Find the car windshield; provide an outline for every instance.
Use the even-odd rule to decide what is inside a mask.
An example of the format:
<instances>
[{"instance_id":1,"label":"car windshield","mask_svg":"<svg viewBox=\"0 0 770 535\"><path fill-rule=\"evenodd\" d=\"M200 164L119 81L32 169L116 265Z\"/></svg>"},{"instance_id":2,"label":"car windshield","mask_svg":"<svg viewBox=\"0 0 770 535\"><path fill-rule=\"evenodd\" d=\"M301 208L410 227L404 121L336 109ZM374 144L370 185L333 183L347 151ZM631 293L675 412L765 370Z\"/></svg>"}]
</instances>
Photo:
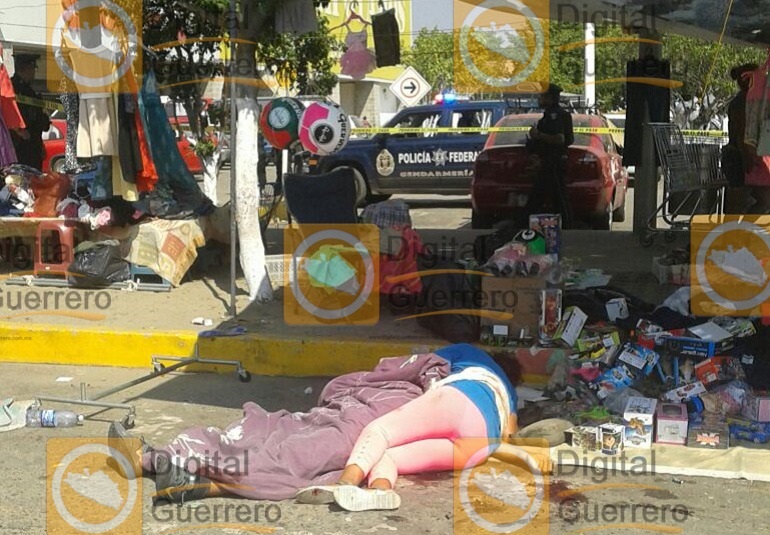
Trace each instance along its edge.
<instances>
[{"instance_id":1,"label":"car windshield","mask_svg":"<svg viewBox=\"0 0 770 535\"><path fill-rule=\"evenodd\" d=\"M515 145L525 145L529 129L538 122L539 117L509 116L498 123L497 127L513 127L522 130L510 131L497 132L488 146L493 147ZM590 144L590 134L575 134L575 141L573 145L586 146ZM593 126L589 124L590 119L586 117L577 117L573 116L573 128Z\"/></svg>"}]
</instances>

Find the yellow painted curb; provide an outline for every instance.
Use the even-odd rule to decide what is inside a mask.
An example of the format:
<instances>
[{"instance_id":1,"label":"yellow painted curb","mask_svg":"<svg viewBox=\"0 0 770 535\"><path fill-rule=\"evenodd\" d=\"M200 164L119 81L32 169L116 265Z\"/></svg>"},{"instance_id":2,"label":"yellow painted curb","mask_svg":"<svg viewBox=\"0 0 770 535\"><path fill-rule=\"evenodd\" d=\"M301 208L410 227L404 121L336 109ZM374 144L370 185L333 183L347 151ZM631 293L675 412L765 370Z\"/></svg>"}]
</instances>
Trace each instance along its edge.
<instances>
[{"instance_id":1,"label":"yellow painted curb","mask_svg":"<svg viewBox=\"0 0 770 535\"><path fill-rule=\"evenodd\" d=\"M151 369L153 356L190 357L194 355L197 341L200 358L240 361L245 369L254 375L299 377L336 376L357 371L371 370L382 357L410 355L419 347L427 347L430 351L444 346L447 342L413 341L406 343L387 340L324 338L282 338L251 334L233 337L205 338L199 339L196 331L173 331L141 332L104 329L81 329L57 325L26 325L22 328L17 324L0 322L0 362L70 365L108 366ZM200 364L183 369L190 372L233 373L233 367ZM548 379L535 375L524 375L527 384L538 384Z\"/></svg>"}]
</instances>

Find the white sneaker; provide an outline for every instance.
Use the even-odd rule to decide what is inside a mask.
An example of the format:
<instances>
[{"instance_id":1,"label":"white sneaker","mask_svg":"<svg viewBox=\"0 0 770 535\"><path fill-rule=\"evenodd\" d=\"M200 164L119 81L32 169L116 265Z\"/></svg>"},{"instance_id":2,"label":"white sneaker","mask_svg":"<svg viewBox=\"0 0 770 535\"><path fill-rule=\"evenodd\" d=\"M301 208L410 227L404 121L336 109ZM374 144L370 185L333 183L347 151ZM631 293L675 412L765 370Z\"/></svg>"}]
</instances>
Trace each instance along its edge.
<instances>
[{"instance_id":1,"label":"white sneaker","mask_svg":"<svg viewBox=\"0 0 770 535\"><path fill-rule=\"evenodd\" d=\"M333 491L337 486L332 485L327 486L313 486L300 490L295 497L296 502L301 504L322 505L331 504L335 502Z\"/></svg>"},{"instance_id":2,"label":"white sneaker","mask_svg":"<svg viewBox=\"0 0 770 535\"><path fill-rule=\"evenodd\" d=\"M399 509L401 502L400 496L394 490L365 489L350 485L343 485L333 489L333 494L335 502L342 508L348 511L354 512L374 510L390 510Z\"/></svg>"}]
</instances>

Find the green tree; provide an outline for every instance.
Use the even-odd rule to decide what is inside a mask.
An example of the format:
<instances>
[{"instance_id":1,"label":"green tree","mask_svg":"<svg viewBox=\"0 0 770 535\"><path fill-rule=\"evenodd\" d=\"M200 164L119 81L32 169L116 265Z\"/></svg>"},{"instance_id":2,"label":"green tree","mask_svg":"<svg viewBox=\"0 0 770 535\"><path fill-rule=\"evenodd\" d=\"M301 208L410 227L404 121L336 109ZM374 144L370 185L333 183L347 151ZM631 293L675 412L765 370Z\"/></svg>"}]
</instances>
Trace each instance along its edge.
<instances>
[{"instance_id":1,"label":"green tree","mask_svg":"<svg viewBox=\"0 0 770 535\"><path fill-rule=\"evenodd\" d=\"M453 41L454 37L451 32L442 31L437 28L431 29L422 28L414 40L412 48L404 53L402 60L405 65L415 68L437 92L454 86L454 69L453 54L454 46Z\"/></svg>"}]
</instances>

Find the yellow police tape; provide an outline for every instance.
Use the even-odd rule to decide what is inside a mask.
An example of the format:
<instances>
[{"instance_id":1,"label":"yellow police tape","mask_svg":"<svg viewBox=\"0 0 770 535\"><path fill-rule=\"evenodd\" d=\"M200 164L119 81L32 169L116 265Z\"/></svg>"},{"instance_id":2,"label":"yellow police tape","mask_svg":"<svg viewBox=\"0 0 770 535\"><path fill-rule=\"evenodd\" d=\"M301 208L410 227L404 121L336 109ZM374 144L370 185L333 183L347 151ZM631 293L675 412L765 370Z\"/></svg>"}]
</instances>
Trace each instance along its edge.
<instances>
[{"instance_id":1,"label":"yellow police tape","mask_svg":"<svg viewBox=\"0 0 770 535\"><path fill-rule=\"evenodd\" d=\"M22 95L16 95L16 100L18 104L27 105L42 108L46 110L53 111L64 111L63 105L55 102L46 100L33 98Z\"/></svg>"},{"instance_id":2,"label":"yellow police tape","mask_svg":"<svg viewBox=\"0 0 770 535\"><path fill-rule=\"evenodd\" d=\"M384 128L353 128L351 133L364 135L387 134L454 133L479 133L484 134L506 132L528 132L531 126L518 126L516 127L490 127L486 128L476 127L435 127L431 128L417 127L400 128L396 127ZM596 127L576 127L572 130L577 134L624 134L624 128ZM727 137L727 133L722 131L708 130L680 130L683 136L691 137L695 136L712 137Z\"/></svg>"}]
</instances>

